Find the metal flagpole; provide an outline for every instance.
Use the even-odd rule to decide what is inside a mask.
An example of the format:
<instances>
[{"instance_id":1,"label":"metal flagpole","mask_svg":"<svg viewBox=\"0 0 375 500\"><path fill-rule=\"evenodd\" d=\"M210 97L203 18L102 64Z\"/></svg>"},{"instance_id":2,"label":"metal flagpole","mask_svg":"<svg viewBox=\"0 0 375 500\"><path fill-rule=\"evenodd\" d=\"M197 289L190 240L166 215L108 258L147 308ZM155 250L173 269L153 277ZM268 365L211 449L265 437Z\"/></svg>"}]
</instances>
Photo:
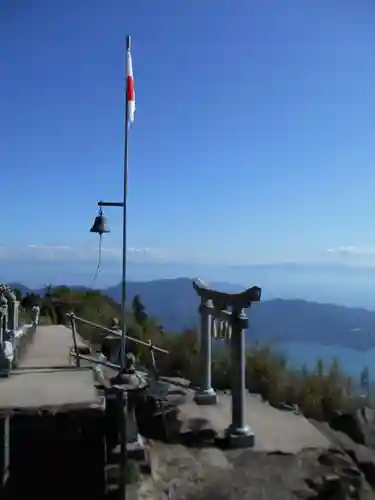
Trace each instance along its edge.
<instances>
[{"instance_id":1,"label":"metal flagpole","mask_svg":"<svg viewBox=\"0 0 375 500\"><path fill-rule=\"evenodd\" d=\"M128 75L126 73L125 98L125 113L124 148L123 181L123 232L122 255L122 269L121 292L121 306L122 320L120 358L121 373L125 370L126 341L126 283L127 243L127 200L128 178L128 147L129 117L128 87L129 83ZM122 500L126 499L126 476L127 454L127 393L120 389L117 395L120 414L119 425L120 423L119 435L120 439L119 484L119 498ZM130 50L131 40L130 36L126 36L126 56L125 61L126 67L126 71L128 70L127 66L128 52Z\"/></svg>"},{"instance_id":2,"label":"metal flagpole","mask_svg":"<svg viewBox=\"0 0 375 500\"><path fill-rule=\"evenodd\" d=\"M126 341L126 275L127 253L127 200L128 178L128 134L129 128L128 124L129 118L128 87L128 79L126 79L125 104L125 125L124 156L123 189L123 227L122 260L122 270L121 293L122 328L121 349L121 369L123 370L125 367ZM131 46L131 36L126 36L126 58Z\"/></svg>"}]
</instances>

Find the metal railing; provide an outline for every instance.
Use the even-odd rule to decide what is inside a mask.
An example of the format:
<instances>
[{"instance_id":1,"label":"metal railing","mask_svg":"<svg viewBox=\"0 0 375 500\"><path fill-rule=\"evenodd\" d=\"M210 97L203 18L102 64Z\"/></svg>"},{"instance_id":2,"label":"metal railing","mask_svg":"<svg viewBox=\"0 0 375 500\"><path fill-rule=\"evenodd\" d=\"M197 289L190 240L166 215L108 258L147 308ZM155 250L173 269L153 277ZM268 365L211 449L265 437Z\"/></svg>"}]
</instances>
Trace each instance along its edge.
<instances>
[{"instance_id":1,"label":"metal railing","mask_svg":"<svg viewBox=\"0 0 375 500\"><path fill-rule=\"evenodd\" d=\"M71 312L72 313L67 313L67 317L69 318L72 332L73 342L73 352L70 353L76 359L76 367L79 368L81 360L93 363L93 364L105 366L114 370L121 370L121 366L102 359L95 358L90 356L84 355L79 352L78 339L78 334L76 325L76 321L87 325L119 338L122 336L121 332L103 326L80 317ZM158 352L166 354L170 354L168 350L159 347L153 344L151 340L145 341L126 335L126 339L143 346L149 349L153 367L156 377L158 372L156 366L154 352Z\"/></svg>"}]
</instances>

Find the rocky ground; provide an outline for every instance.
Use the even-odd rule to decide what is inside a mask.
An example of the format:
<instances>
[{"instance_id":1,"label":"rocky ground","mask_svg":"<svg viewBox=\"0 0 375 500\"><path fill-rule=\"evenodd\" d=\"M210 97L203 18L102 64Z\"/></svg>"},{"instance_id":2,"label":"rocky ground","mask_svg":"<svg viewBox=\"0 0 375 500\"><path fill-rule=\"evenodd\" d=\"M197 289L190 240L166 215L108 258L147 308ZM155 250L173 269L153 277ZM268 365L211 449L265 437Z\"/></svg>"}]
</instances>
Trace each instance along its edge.
<instances>
[{"instance_id":1,"label":"rocky ground","mask_svg":"<svg viewBox=\"0 0 375 500\"><path fill-rule=\"evenodd\" d=\"M244 499L255 500L286 500L317 499L345 500L351 498L366 500L375 499L371 488L360 474L353 476L353 465L351 459L343 453L315 450L306 450L296 455L290 454L285 455L254 452L250 450L222 451L214 448L194 449L179 445L168 445L160 443L152 443L153 451L153 478L145 478L138 489L137 498L141 500L151 499L160 500L202 500L210 498L218 500ZM358 486L352 490L361 490L357 496L344 496L344 478Z\"/></svg>"},{"instance_id":2,"label":"rocky ground","mask_svg":"<svg viewBox=\"0 0 375 500\"><path fill-rule=\"evenodd\" d=\"M375 414L373 410L367 409L352 415L337 415L331 423L310 422L333 444L329 449L306 449L293 453L288 453L255 451L251 449L239 450L222 449L209 443L194 441L172 444L154 440L149 441L150 449L152 476L143 477L141 483L132 489L131 498L143 500L200 500L211 498L218 500L242 499L257 500L295 500L299 499L332 500L347 500L351 498L361 500L375 500Z\"/></svg>"}]
</instances>

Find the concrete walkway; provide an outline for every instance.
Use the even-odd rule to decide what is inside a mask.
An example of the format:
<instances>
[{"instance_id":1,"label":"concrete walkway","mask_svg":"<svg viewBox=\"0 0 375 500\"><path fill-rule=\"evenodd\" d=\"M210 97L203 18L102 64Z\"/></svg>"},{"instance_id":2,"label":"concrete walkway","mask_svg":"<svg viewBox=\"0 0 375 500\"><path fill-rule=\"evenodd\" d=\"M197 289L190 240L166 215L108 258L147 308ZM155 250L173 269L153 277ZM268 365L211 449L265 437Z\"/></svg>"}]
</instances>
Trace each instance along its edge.
<instances>
[{"instance_id":1,"label":"concrete walkway","mask_svg":"<svg viewBox=\"0 0 375 500\"><path fill-rule=\"evenodd\" d=\"M38 326L34 336L17 369L12 370L9 377L0 379L0 413L15 409L36 409L42 407L46 408L68 406L82 407L101 406L102 402L95 387L95 373L91 366L78 368L71 362L70 354L73 344L71 330L64 326L57 325Z\"/></svg>"},{"instance_id":2,"label":"concrete walkway","mask_svg":"<svg viewBox=\"0 0 375 500\"><path fill-rule=\"evenodd\" d=\"M9 378L0 379L0 413L15 410L27 410L48 409L60 407L75 407L79 408L96 407L101 407L102 403L101 398L95 388L95 380L92 368L80 369L72 368L61 369L34 369L16 370L11 374Z\"/></svg>"},{"instance_id":3,"label":"concrete walkway","mask_svg":"<svg viewBox=\"0 0 375 500\"><path fill-rule=\"evenodd\" d=\"M28 346L27 351L18 367L23 368L37 368L64 367L70 364L69 354L73 344L72 337L72 333L70 329L61 325L52 325L48 326L38 326L32 343Z\"/></svg>"}]
</instances>

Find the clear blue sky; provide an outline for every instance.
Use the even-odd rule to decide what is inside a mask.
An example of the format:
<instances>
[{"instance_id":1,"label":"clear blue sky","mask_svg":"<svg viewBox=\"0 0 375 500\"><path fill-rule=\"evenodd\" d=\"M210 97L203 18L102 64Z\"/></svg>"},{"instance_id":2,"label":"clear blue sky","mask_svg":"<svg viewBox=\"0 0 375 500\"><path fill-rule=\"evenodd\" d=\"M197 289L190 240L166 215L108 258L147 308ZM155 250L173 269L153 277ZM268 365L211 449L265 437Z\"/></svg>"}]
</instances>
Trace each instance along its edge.
<instances>
[{"instance_id":1,"label":"clear blue sky","mask_svg":"<svg viewBox=\"0 0 375 500\"><path fill-rule=\"evenodd\" d=\"M129 167L128 230L129 246L172 259L251 263L282 261L321 261L338 258L344 253L375 259L374 213L375 209L375 29L375 8L371 1L231 0L150 1L96 0L3 0L0 7L0 154L3 227L9 219L0 244L15 250L31 245L52 245L78 247L97 243L95 237L88 232L99 199L120 200L122 195L125 35L131 34L136 96L136 116L129 140ZM121 210L107 209L112 231L105 243L114 249L121 245Z\"/></svg>"}]
</instances>

